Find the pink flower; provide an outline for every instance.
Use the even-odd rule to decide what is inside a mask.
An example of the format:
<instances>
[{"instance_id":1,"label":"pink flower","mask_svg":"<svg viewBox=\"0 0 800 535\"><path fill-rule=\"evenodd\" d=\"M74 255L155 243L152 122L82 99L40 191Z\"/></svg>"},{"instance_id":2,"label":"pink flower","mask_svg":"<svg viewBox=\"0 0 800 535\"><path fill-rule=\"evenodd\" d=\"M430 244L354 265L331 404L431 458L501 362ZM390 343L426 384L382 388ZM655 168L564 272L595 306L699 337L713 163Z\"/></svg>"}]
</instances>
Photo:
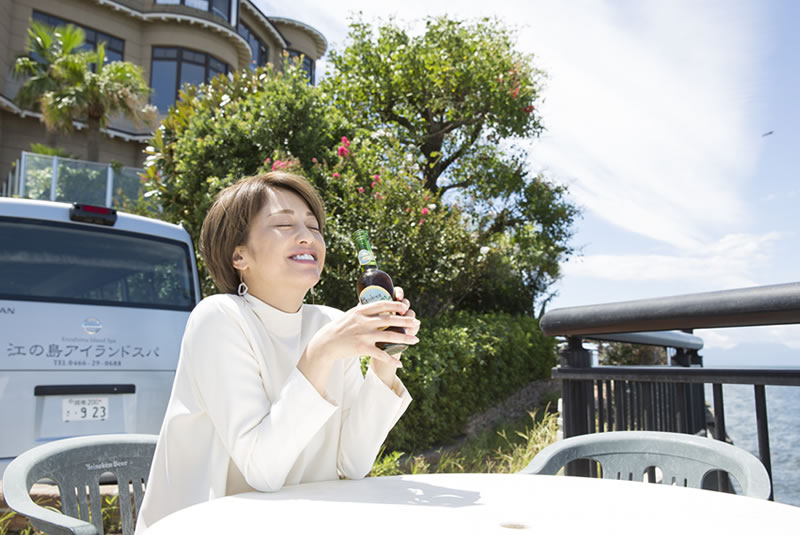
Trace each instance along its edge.
<instances>
[{"instance_id":1,"label":"pink flower","mask_svg":"<svg viewBox=\"0 0 800 535\"><path fill-rule=\"evenodd\" d=\"M266 158L264 161L264 164L270 164L268 163L272 160L270 158Z\"/></svg>"},{"instance_id":2,"label":"pink flower","mask_svg":"<svg viewBox=\"0 0 800 535\"><path fill-rule=\"evenodd\" d=\"M375 193L374 197L375 199L382 200L384 197L379 193Z\"/></svg>"},{"instance_id":3,"label":"pink flower","mask_svg":"<svg viewBox=\"0 0 800 535\"><path fill-rule=\"evenodd\" d=\"M347 137L343 136L342 136L341 140L342 146L346 148L349 147L350 143Z\"/></svg>"},{"instance_id":4,"label":"pink flower","mask_svg":"<svg viewBox=\"0 0 800 535\"><path fill-rule=\"evenodd\" d=\"M377 183L378 182L374 181L371 183L371 187L374 188L376 187Z\"/></svg>"},{"instance_id":5,"label":"pink flower","mask_svg":"<svg viewBox=\"0 0 800 535\"><path fill-rule=\"evenodd\" d=\"M364 193L364 188L362 187L358 187L357 191L361 194Z\"/></svg>"},{"instance_id":6,"label":"pink flower","mask_svg":"<svg viewBox=\"0 0 800 535\"><path fill-rule=\"evenodd\" d=\"M426 195L425 197L425 201L428 201L429 200L429 196Z\"/></svg>"},{"instance_id":7,"label":"pink flower","mask_svg":"<svg viewBox=\"0 0 800 535\"><path fill-rule=\"evenodd\" d=\"M420 219L418 224L421 226L423 224L424 220L425 219Z\"/></svg>"},{"instance_id":8,"label":"pink flower","mask_svg":"<svg viewBox=\"0 0 800 535\"><path fill-rule=\"evenodd\" d=\"M335 171L332 175L333 178L336 179L340 178L340 174L336 172Z\"/></svg>"},{"instance_id":9,"label":"pink flower","mask_svg":"<svg viewBox=\"0 0 800 535\"><path fill-rule=\"evenodd\" d=\"M374 181L376 182L380 182L381 180L379 175L377 174L375 175L374 176Z\"/></svg>"},{"instance_id":10,"label":"pink flower","mask_svg":"<svg viewBox=\"0 0 800 535\"><path fill-rule=\"evenodd\" d=\"M408 213L412 212L411 211L411 208L409 207L408 207L404 210Z\"/></svg>"},{"instance_id":11,"label":"pink flower","mask_svg":"<svg viewBox=\"0 0 800 535\"><path fill-rule=\"evenodd\" d=\"M312 163L316 163L315 164L317 163L317 159L314 157L312 157Z\"/></svg>"},{"instance_id":12,"label":"pink flower","mask_svg":"<svg viewBox=\"0 0 800 535\"><path fill-rule=\"evenodd\" d=\"M349 152L349 150L344 146L340 146L338 149L338 154L340 157L344 157L348 156Z\"/></svg>"},{"instance_id":13,"label":"pink flower","mask_svg":"<svg viewBox=\"0 0 800 535\"><path fill-rule=\"evenodd\" d=\"M429 213L429 209L427 207L423 207L421 211L422 215L427 215Z\"/></svg>"}]
</instances>

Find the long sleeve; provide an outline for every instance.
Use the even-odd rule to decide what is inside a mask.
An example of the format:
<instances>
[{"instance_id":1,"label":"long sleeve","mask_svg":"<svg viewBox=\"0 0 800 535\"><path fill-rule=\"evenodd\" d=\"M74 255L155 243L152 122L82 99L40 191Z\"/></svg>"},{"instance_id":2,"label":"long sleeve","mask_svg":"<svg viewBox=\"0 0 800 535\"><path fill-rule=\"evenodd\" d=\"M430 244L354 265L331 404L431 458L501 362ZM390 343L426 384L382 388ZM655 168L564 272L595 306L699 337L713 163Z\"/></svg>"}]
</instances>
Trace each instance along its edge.
<instances>
[{"instance_id":1,"label":"long sleeve","mask_svg":"<svg viewBox=\"0 0 800 535\"><path fill-rule=\"evenodd\" d=\"M258 490L271 491L280 489L299 455L337 409L322 397L296 367L290 371L275 399L268 399L262 376L264 369L259 363L253 340L249 340L245 331L247 326L225 311L207 307L187 328L185 354L188 358L186 364L192 371L200 405L207 413L223 445L249 485ZM275 355L265 355L263 359L268 361ZM265 352L275 347L264 347Z\"/></svg>"},{"instance_id":2,"label":"long sleeve","mask_svg":"<svg viewBox=\"0 0 800 535\"><path fill-rule=\"evenodd\" d=\"M364 377L361 372L359 358L349 360L345 369L345 394L343 404L342 425L337 463L339 471L348 478L357 479L365 477L369 472L382 444L390 431L411 402L411 396L397 377L393 386L389 389L370 369Z\"/></svg>"}]
</instances>

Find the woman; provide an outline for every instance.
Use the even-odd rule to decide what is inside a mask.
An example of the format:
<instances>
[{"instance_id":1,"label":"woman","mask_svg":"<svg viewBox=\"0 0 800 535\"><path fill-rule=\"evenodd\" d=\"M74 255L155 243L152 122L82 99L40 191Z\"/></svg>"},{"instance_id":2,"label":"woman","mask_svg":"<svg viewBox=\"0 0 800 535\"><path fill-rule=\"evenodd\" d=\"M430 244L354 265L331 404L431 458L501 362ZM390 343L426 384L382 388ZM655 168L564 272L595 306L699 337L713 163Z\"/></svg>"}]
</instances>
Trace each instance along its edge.
<instances>
[{"instance_id":1,"label":"woman","mask_svg":"<svg viewBox=\"0 0 800 535\"><path fill-rule=\"evenodd\" d=\"M302 304L305 295L319 280L325 262L324 209L318 194L303 177L275 171L241 180L220 193L203 222L199 247L215 283L223 293L203 299L191 314L186 327L171 397L167 408L136 529L137 534L171 512L210 499L253 490L276 491L285 485L340 478L362 478L368 473L384 439L412 399L396 375L401 359L377 348L375 342L416 344L419 322L399 287L394 300L355 307L346 312L323 306ZM371 356L368 374L363 375L359 366L361 355ZM383 330L391 326L403 327L406 334Z\"/></svg>"}]
</instances>

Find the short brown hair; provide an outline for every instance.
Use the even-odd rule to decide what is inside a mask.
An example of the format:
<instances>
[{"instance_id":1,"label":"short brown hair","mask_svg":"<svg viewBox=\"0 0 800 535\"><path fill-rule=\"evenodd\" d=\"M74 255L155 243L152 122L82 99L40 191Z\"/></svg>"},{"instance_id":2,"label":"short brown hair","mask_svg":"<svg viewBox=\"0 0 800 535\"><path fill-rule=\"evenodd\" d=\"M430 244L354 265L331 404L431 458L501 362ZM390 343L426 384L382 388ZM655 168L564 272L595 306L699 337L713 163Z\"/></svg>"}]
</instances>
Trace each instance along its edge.
<instances>
[{"instance_id":1,"label":"short brown hair","mask_svg":"<svg viewBox=\"0 0 800 535\"><path fill-rule=\"evenodd\" d=\"M240 275L232 263L233 254L236 247L247 242L250 224L265 204L268 191L278 189L294 192L305 200L320 225L320 231L324 229L325 211L321 198L310 182L302 176L282 171L274 171L241 179L234 184L220 191L205 218L202 225L199 242L199 250L218 289L224 293L235 293L240 282Z\"/></svg>"}]
</instances>

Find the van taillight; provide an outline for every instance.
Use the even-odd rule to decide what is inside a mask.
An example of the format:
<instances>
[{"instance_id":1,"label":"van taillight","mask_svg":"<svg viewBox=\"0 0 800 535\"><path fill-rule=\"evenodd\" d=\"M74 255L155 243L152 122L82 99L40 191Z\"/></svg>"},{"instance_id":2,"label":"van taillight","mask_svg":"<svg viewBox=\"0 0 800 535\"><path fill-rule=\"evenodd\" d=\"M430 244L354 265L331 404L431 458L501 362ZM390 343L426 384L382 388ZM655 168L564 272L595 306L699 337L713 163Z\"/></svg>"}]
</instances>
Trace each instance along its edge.
<instances>
[{"instance_id":1,"label":"van taillight","mask_svg":"<svg viewBox=\"0 0 800 535\"><path fill-rule=\"evenodd\" d=\"M70 220L109 226L113 226L117 219L117 213L116 209L100 206L86 204L74 203L69 212Z\"/></svg>"}]
</instances>

